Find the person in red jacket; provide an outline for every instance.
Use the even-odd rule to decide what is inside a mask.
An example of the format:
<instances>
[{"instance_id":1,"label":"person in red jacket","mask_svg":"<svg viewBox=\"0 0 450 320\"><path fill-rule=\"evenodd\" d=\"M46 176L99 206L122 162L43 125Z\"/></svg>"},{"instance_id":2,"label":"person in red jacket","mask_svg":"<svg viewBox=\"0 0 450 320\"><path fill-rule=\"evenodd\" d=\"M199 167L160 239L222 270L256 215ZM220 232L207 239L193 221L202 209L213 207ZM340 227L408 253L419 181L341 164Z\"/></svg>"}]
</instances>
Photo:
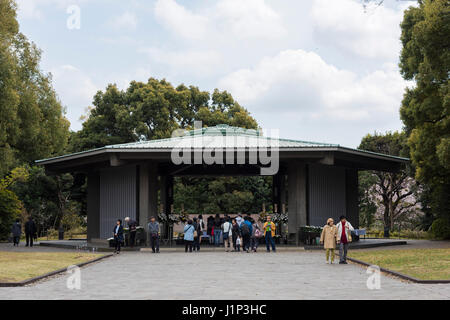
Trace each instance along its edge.
<instances>
[{"instance_id":1,"label":"person in red jacket","mask_svg":"<svg viewBox=\"0 0 450 320\"><path fill-rule=\"evenodd\" d=\"M347 264L346 259L347 255L348 245L352 240L351 233L354 229L352 225L347 221L345 216L341 216L340 221L336 226L338 230L337 235L337 243L339 244L339 248L340 264Z\"/></svg>"}]
</instances>

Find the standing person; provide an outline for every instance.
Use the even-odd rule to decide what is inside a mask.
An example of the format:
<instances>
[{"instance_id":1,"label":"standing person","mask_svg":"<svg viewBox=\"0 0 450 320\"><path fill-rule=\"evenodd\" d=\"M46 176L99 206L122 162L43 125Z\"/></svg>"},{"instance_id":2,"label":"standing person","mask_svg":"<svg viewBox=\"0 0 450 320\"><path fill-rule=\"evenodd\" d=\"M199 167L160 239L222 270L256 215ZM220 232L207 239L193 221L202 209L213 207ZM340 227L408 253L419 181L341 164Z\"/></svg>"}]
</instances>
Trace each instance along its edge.
<instances>
[{"instance_id":1,"label":"standing person","mask_svg":"<svg viewBox=\"0 0 450 320\"><path fill-rule=\"evenodd\" d=\"M272 222L270 214L268 217L267 215L267 220L263 226L264 230L264 235L266 244L267 252L270 252L270 244L273 252L276 252L275 242L274 240L276 225Z\"/></svg>"},{"instance_id":2,"label":"standing person","mask_svg":"<svg viewBox=\"0 0 450 320\"><path fill-rule=\"evenodd\" d=\"M324 249L326 250L326 263L328 263L329 257L331 253L330 265L331 264L333 264L335 255L335 251L338 231L337 230L336 226L334 225L334 221L331 217L327 220L327 224L324 227L322 231L320 239L320 243L324 245Z\"/></svg>"},{"instance_id":3,"label":"standing person","mask_svg":"<svg viewBox=\"0 0 450 320\"><path fill-rule=\"evenodd\" d=\"M261 230L257 222L252 218L251 217L252 227L251 245L251 249L255 252L256 252L259 244L259 240L262 234Z\"/></svg>"},{"instance_id":4,"label":"standing person","mask_svg":"<svg viewBox=\"0 0 450 320\"><path fill-rule=\"evenodd\" d=\"M242 214L241 216L240 212L236 218L236 221L239 226L240 227L243 221Z\"/></svg>"},{"instance_id":5,"label":"standing person","mask_svg":"<svg viewBox=\"0 0 450 320\"><path fill-rule=\"evenodd\" d=\"M134 246L136 237L137 229L137 222L134 220L129 218L129 217L125 217L125 222L127 222L129 229L129 245L132 249Z\"/></svg>"},{"instance_id":6,"label":"standing person","mask_svg":"<svg viewBox=\"0 0 450 320\"><path fill-rule=\"evenodd\" d=\"M252 225L250 221L248 216L247 215L244 219L244 222L241 223L241 231L243 242L243 251L245 251L249 252L250 248L250 240L252 233Z\"/></svg>"},{"instance_id":7,"label":"standing person","mask_svg":"<svg viewBox=\"0 0 450 320\"><path fill-rule=\"evenodd\" d=\"M352 240L351 233L354 229L352 225L347 221L345 216L342 215L340 218L340 222L336 225L337 229L337 242L339 245L339 252L340 260L339 264L347 264L346 260L347 256L348 245Z\"/></svg>"},{"instance_id":8,"label":"standing person","mask_svg":"<svg viewBox=\"0 0 450 320\"><path fill-rule=\"evenodd\" d=\"M191 253L193 249L192 246L194 239L194 231L195 231L192 220L188 220L188 221L184 228L184 234L185 248L185 252L188 252L188 248Z\"/></svg>"},{"instance_id":9,"label":"standing person","mask_svg":"<svg viewBox=\"0 0 450 320\"><path fill-rule=\"evenodd\" d=\"M203 216L200 214L198 217L198 221L200 228L201 235L206 235L205 230L206 232L205 228L205 224L203 220Z\"/></svg>"},{"instance_id":10,"label":"standing person","mask_svg":"<svg viewBox=\"0 0 450 320\"><path fill-rule=\"evenodd\" d=\"M22 228L19 219L16 219L15 223L13 223L11 230L11 231L13 238L13 245L15 246L19 246L20 239L22 232Z\"/></svg>"},{"instance_id":11,"label":"standing person","mask_svg":"<svg viewBox=\"0 0 450 320\"><path fill-rule=\"evenodd\" d=\"M122 222L119 218L116 222L116 226L114 228L113 232L115 244L115 249L114 253L119 254L121 249L121 245L124 239L123 236L123 229Z\"/></svg>"},{"instance_id":12,"label":"standing person","mask_svg":"<svg viewBox=\"0 0 450 320\"><path fill-rule=\"evenodd\" d=\"M228 252L231 250L231 242L230 244L232 237L232 223L230 223L230 218L227 218L223 224L222 228L223 232L223 236L224 242L225 251Z\"/></svg>"},{"instance_id":13,"label":"standing person","mask_svg":"<svg viewBox=\"0 0 450 320\"><path fill-rule=\"evenodd\" d=\"M221 229L222 221L220 217L220 214L216 214L215 218L214 219L214 226L213 224L214 232L214 243L217 248L220 245L221 231Z\"/></svg>"},{"instance_id":14,"label":"standing person","mask_svg":"<svg viewBox=\"0 0 450 320\"><path fill-rule=\"evenodd\" d=\"M200 251L200 242L201 236L200 225L197 218L195 216L193 219L194 233L193 250L196 251Z\"/></svg>"},{"instance_id":15,"label":"standing person","mask_svg":"<svg viewBox=\"0 0 450 320\"><path fill-rule=\"evenodd\" d=\"M148 224L148 228L150 243L152 250L153 253L159 253L160 248L159 247L160 229L159 224L154 216L152 216L149 223Z\"/></svg>"},{"instance_id":16,"label":"standing person","mask_svg":"<svg viewBox=\"0 0 450 320\"><path fill-rule=\"evenodd\" d=\"M233 246L234 250L232 251L237 251L237 239L241 236L240 229L239 225L237 224L236 219L232 219L232 230L231 228L232 236Z\"/></svg>"},{"instance_id":17,"label":"standing person","mask_svg":"<svg viewBox=\"0 0 450 320\"><path fill-rule=\"evenodd\" d=\"M30 216L28 220L25 224L26 243L27 248L28 246L33 247L33 240L37 230L36 225L31 216Z\"/></svg>"},{"instance_id":18,"label":"standing person","mask_svg":"<svg viewBox=\"0 0 450 320\"><path fill-rule=\"evenodd\" d=\"M214 243L214 218L211 216L209 216L207 220L207 233L209 236L209 243L212 244Z\"/></svg>"}]
</instances>

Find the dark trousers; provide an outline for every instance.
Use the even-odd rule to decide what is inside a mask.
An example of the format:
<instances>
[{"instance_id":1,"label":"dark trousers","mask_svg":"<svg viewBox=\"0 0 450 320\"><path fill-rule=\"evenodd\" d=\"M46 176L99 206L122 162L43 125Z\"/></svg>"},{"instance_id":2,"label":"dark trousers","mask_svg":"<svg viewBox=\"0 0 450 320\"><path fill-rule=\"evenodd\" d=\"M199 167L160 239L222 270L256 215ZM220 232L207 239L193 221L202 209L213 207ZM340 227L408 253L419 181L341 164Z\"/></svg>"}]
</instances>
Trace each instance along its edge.
<instances>
[{"instance_id":1,"label":"dark trousers","mask_svg":"<svg viewBox=\"0 0 450 320\"><path fill-rule=\"evenodd\" d=\"M159 252L159 237L158 235L152 236L151 234L150 238L150 242L152 249L153 252Z\"/></svg>"},{"instance_id":2,"label":"dark trousers","mask_svg":"<svg viewBox=\"0 0 450 320\"><path fill-rule=\"evenodd\" d=\"M194 251L200 251L200 236L196 236L198 237L194 237L193 248Z\"/></svg>"},{"instance_id":3,"label":"dark trousers","mask_svg":"<svg viewBox=\"0 0 450 320\"><path fill-rule=\"evenodd\" d=\"M245 251L250 250L250 235L243 235L243 250Z\"/></svg>"},{"instance_id":4,"label":"dark trousers","mask_svg":"<svg viewBox=\"0 0 450 320\"><path fill-rule=\"evenodd\" d=\"M253 237L251 239L251 248L256 251L257 247L258 249L259 242L259 238Z\"/></svg>"},{"instance_id":5,"label":"dark trousers","mask_svg":"<svg viewBox=\"0 0 450 320\"><path fill-rule=\"evenodd\" d=\"M348 247L348 243L345 243L345 244L341 242L339 245L339 250L340 262L346 262L347 256Z\"/></svg>"},{"instance_id":6,"label":"dark trousers","mask_svg":"<svg viewBox=\"0 0 450 320\"><path fill-rule=\"evenodd\" d=\"M185 240L185 252L188 252L188 248L190 253L191 252L193 251L192 244L193 246L193 241Z\"/></svg>"},{"instance_id":7,"label":"dark trousers","mask_svg":"<svg viewBox=\"0 0 450 320\"><path fill-rule=\"evenodd\" d=\"M276 251L274 238L272 236L271 232L266 232L265 238L267 251L270 252L270 244L271 246L273 251Z\"/></svg>"},{"instance_id":8,"label":"dark trousers","mask_svg":"<svg viewBox=\"0 0 450 320\"><path fill-rule=\"evenodd\" d=\"M129 246L132 247L135 245L136 233L136 231L131 231L133 232L130 232L129 242Z\"/></svg>"},{"instance_id":9,"label":"dark trousers","mask_svg":"<svg viewBox=\"0 0 450 320\"><path fill-rule=\"evenodd\" d=\"M233 249L236 250L237 250L236 241L238 237L234 232L232 235Z\"/></svg>"},{"instance_id":10,"label":"dark trousers","mask_svg":"<svg viewBox=\"0 0 450 320\"><path fill-rule=\"evenodd\" d=\"M120 252L121 248L121 240L119 238L115 237L115 251Z\"/></svg>"},{"instance_id":11,"label":"dark trousers","mask_svg":"<svg viewBox=\"0 0 450 320\"><path fill-rule=\"evenodd\" d=\"M32 247L33 245L33 234L29 233L26 233L26 246L28 246Z\"/></svg>"},{"instance_id":12,"label":"dark trousers","mask_svg":"<svg viewBox=\"0 0 450 320\"><path fill-rule=\"evenodd\" d=\"M19 245L20 240L20 236L15 236L14 235L13 240L14 245Z\"/></svg>"}]
</instances>

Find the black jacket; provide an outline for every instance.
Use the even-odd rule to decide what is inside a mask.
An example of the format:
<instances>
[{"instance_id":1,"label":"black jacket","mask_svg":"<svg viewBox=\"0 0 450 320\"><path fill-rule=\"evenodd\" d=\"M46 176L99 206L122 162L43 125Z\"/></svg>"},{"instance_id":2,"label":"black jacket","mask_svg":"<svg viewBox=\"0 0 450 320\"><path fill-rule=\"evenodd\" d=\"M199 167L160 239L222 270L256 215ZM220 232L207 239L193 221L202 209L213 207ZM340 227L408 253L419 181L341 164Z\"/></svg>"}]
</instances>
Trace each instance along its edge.
<instances>
[{"instance_id":1,"label":"black jacket","mask_svg":"<svg viewBox=\"0 0 450 320\"><path fill-rule=\"evenodd\" d=\"M241 236L241 231L239 225L237 223L234 225L232 225L232 234L233 238L235 238L239 236Z\"/></svg>"},{"instance_id":2,"label":"black jacket","mask_svg":"<svg viewBox=\"0 0 450 320\"><path fill-rule=\"evenodd\" d=\"M28 220L25 224L25 233L34 235L35 234L37 230L35 222L32 220Z\"/></svg>"},{"instance_id":3,"label":"black jacket","mask_svg":"<svg viewBox=\"0 0 450 320\"><path fill-rule=\"evenodd\" d=\"M124 237L123 236L123 227L124 226L120 225L117 233L117 239L121 241L123 241ZM115 236L116 232L116 229L117 225L115 225L113 229L113 233Z\"/></svg>"}]
</instances>

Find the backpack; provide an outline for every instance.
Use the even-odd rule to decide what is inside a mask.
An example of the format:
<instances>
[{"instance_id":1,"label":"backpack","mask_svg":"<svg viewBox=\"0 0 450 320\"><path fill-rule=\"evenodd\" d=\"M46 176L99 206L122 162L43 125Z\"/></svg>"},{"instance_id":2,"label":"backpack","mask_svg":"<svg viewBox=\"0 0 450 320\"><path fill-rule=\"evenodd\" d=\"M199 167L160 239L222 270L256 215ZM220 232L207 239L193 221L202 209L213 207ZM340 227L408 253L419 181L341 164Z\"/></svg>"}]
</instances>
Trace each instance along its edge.
<instances>
[{"instance_id":1,"label":"backpack","mask_svg":"<svg viewBox=\"0 0 450 320\"><path fill-rule=\"evenodd\" d=\"M250 230L248 225L246 223L242 223L241 228L241 232L243 236L246 236L250 234Z\"/></svg>"}]
</instances>

